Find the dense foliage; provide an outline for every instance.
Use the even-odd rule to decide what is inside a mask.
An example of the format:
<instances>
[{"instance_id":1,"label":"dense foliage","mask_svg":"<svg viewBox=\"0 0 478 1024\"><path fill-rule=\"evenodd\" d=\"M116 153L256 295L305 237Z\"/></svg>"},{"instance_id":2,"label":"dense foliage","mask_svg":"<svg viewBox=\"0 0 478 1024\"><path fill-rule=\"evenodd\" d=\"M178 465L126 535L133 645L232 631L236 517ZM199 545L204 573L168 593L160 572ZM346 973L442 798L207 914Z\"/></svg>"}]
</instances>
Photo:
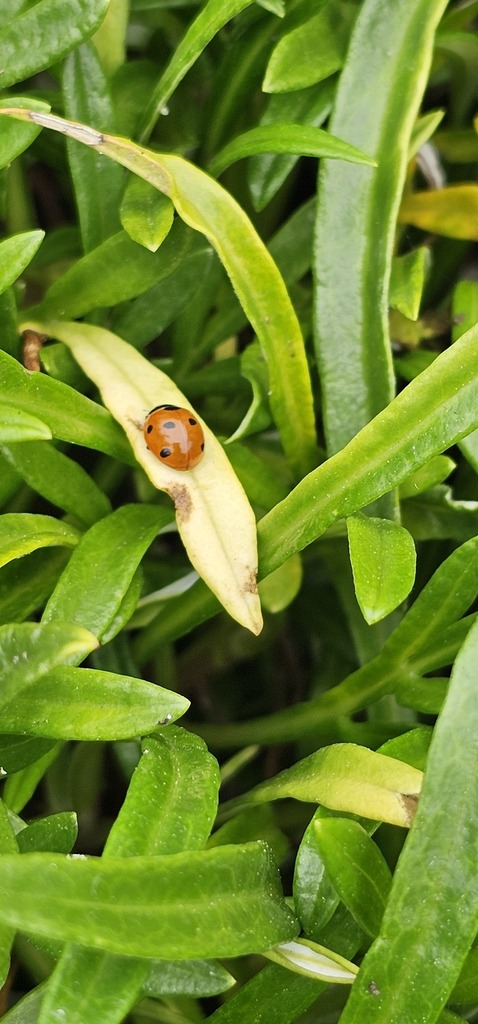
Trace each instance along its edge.
<instances>
[{"instance_id":1,"label":"dense foliage","mask_svg":"<svg viewBox=\"0 0 478 1024\"><path fill-rule=\"evenodd\" d=\"M61 0L0 0L0 204L0 706L0 1017L10 1024L188 1024L288 1024L321 1020L346 1024L434 1024L476 1019L478 903L478 622L478 286L475 248L478 239L477 0ZM146 446L143 424L151 408L185 406L205 448L185 471Z\"/></svg>"}]
</instances>

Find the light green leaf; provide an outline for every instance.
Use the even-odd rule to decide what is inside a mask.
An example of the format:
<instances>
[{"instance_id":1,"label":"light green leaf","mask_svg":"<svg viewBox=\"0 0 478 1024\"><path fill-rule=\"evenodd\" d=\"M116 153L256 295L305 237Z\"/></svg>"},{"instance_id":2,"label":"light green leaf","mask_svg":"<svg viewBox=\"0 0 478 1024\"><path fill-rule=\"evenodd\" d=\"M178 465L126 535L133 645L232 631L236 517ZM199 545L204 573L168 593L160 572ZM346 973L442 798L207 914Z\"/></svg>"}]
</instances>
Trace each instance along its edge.
<instances>
[{"instance_id":1,"label":"light green leaf","mask_svg":"<svg viewBox=\"0 0 478 1024\"><path fill-rule=\"evenodd\" d=\"M416 155L419 150L429 139L433 134L445 115L445 110L439 109L427 113L418 118L413 129L410 140L409 153L409 159Z\"/></svg>"},{"instance_id":2,"label":"light green leaf","mask_svg":"<svg viewBox=\"0 0 478 1024\"><path fill-rule=\"evenodd\" d=\"M449 456L437 455L409 477L400 487L400 496L401 500L414 497L442 483L456 468L456 463Z\"/></svg>"},{"instance_id":3,"label":"light green leaf","mask_svg":"<svg viewBox=\"0 0 478 1024\"><path fill-rule=\"evenodd\" d=\"M263 606L268 612L276 614L282 611L291 604L296 597L300 589L303 575L301 557L297 554L292 556L281 566L262 581L259 585L259 592Z\"/></svg>"},{"instance_id":4,"label":"light green leaf","mask_svg":"<svg viewBox=\"0 0 478 1024\"><path fill-rule=\"evenodd\" d=\"M143 989L143 995L158 998L170 995L188 995L197 998L216 995L227 990L236 984L235 978L218 963L211 961L160 961L151 968Z\"/></svg>"},{"instance_id":5,"label":"light green leaf","mask_svg":"<svg viewBox=\"0 0 478 1024\"><path fill-rule=\"evenodd\" d=\"M360 512L347 519L348 540L356 595L361 610L367 623L372 624L379 621L401 604L409 594L415 580L416 554L413 540L408 531L393 521L366 516Z\"/></svg>"},{"instance_id":6,"label":"light green leaf","mask_svg":"<svg viewBox=\"0 0 478 1024\"><path fill-rule=\"evenodd\" d=\"M7 808L3 800L0 800L0 855L9 854L14 854L18 852L18 847L12 827ZM10 969L10 953L12 944L14 939L15 931L10 926L1 924L0 927L0 985L4 986Z\"/></svg>"},{"instance_id":7,"label":"light green leaf","mask_svg":"<svg viewBox=\"0 0 478 1024\"><path fill-rule=\"evenodd\" d=\"M51 851L66 854L70 853L77 839L78 831L77 817L75 812L64 811L37 819L29 824L17 834L18 849L21 853L32 852Z\"/></svg>"},{"instance_id":8,"label":"light green leaf","mask_svg":"<svg viewBox=\"0 0 478 1024\"><path fill-rule=\"evenodd\" d=\"M79 943L84 946L143 958L190 959L195 957L238 956L250 952L259 952L296 935L298 924L282 898L277 868L267 847L262 842L153 857L106 858L66 857L49 854L26 854L20 857L6 856L2 859L2 889L0 895L0 921L35 935ZM124 929L125 913L129 928Z\"/></svg>"},{"instance_id":9,"label":"light green leaf","mask_svg":"<svg viewBox=\"0 0 478 1024\"><path fill-rule=\"evenodd\" d=\"M430 253L428 247L422 246L400 257L394 257L392 264L389 301L391 306L397 309L405 316L414 321L418 318L426 274L430 263Z\"/></svg>"},{"instance_id":10,"label":"light green leaf","mask_svg":"<svg viewBox=\"0 0 478 1024\"><path fill-rule=\"evenodd\" d=\"M32 123L16 124L5 120L0 123L0 167L6 167L30 145L38 135L40 129ZM35 101L30 98L14 97L15 106L21 107L25 104L28 109L32 109L32 103L37 110L47 113L50 109L49 105L39 100ZM12 97L4 98L0 101L0 108L11 106Z\"/></svg>"},{"instance_id":11,"label":"light green leaf","mask_svg":"<svg viewBox=\"0 0 478 1024\"><path fill-rule=\"evenodd\" d=\"M456 660L446 703L435 728L428 758L426 777L415 820L395 873L392 889L379 936L364 959L360 973L360 982L355 986L341 1019L344 1024L359 1024L366 1017L373 1024L433 1024L455 984L478 929L478 895L476 865L477 832L476 821L477 784L476 767L478 727L476 692L476 667L478 652L478 627L475 623ZM369 999L372 981L378 991L376 999Z\"/></svg>"},{"instance_id":12,"label":"light green leaf","mask_svg":"<svg viewBox=\"0 0 478 1024\"><path fill-rule=\"evenodd\" d=\"M143 425L148 411L163 403L190 408L190 403L169 378L128 344L109 332L91 325L55 322L47 330L68 345L83 369L99 387L104 401L123 426L138 460L155 486L167 492L175 503L178 529L192 563L234 618L257 634L263 626L255 579L257 563L255 519L244 492L216 438L198 416L205 438L204 457L197 466L186 472L179 472L162 463L147 447L143 435Z\"/></svg>"},{"instance_id":13,"label":"light green leaf","mask_svg":"<svg viewBox=\"0 0 478 1024\"><path fill-rule=\"evenodd\" d=\"M230 803L260 803L288 797L303 801L320 803L331 809L346 811L369 818L409 827L413 816L422 781L422 773L408 765L355 744L337 744L322 749L312 754L258 786L245 796Z\"/></svg>"},{"instance_id":14,"label":"light green leaf","mask_svg":"<svg viewBox=\"0 0 478 1024\"><path fill-rule=\"evenodd\" d=\"M45 233L38 231L24 232L11 236L0 243L0 293L4 292L21 274L31 261L42 241Z\"/></svg>"},{"instance_id":15,"label":"light green leaf","mask_svg":"<svg viewBox=\"0 0 478 1024\"><path fill-rule=\"evenodd\" d=\"M117 618L140 561L153 539L171 519L169 512L157 506L133 505L122 507L93 526L83 537L51 596L44 613L44 621L64 620L76 622L92 630L101 639L110 634L112 624Z\"/></svg>"},{"instance_id":16,"label":"light green leaf","mask_svg":"<svg viewBox=\"0 0 478 1024\"><path fill-rule=\"evenodd\" d=\"M375 161L359 150L329 133L318 128L294 124L283 123L275 125L265 125L254 128L235 138L214 157L210 164L211 173L218 176L229 166L236 161L260 152L291 153L315 157L326 157L345 160L349 162L374 166Z\"/></svg>"},{"instance_id":17,"label":"light green leaf","mask_svg":"<svg viewBox=\"0 0 478 1024\"><path fill-rule=\"evenodd\" d=\"M359 822L342 818L317 818L314 822L314 833L319 852L331 881L338 894L353 915L360 927L374 938L379 930L392 880L391 872L380 850Z\"/></svg>"},{"instance_id":18,"label":"light green leaf","mask_svg":"<svg viewBox=\"0 0 478 1024\"><path fill-rule=\"evenodd\" d=\"M122 202L120 214L122 225L132 240L143 246L152 252L156 252L172 227L174 215L174 208L169 198L156 190L153 186L140 177L133 176L129 182Z\"/></svg>"},{"instance_id":19,"label":"light green leaf","mask_svg":"<svg viewBox=\"0 0 478 1024\"><path fill-rule=\"evenodd\" d=\"M50 445L33 441L20 444L15 444L3 449L4 457L28 485L48 501L74 516L78 520L88 527L111 511L111 505L105 494L94 482L92 478L83 467Z\"/></svg>"},{"instance_id":20,"label":"light green leaf","mask_svg":"<svg viewBox=\"0 0 478 1024\"><path fill-rule=\"evenodd\" d=\"M43 624L31 623L8 625L0 627L0 702L2 707L41 677L59 665L83 660L97 645L96 637L82 627L63 622Z\"/></svg>"},{"instance_id":21,"label":"light green leaf","mask_svg":"<svg viewBox=\"0 0 478 1024\"><path fill-rule=\"evenodd\" d=\"M42 421L35 416L20 409L16 409L13 405L5 405L0 410L0 443L3 445L12 442L35 440L43 440L50 439L52 435L50 428Z\"/></svg>"},{"instance_id":22,"label":"light green leaf","mask_svg":"<svg viewBox=\"0 0 478 1024\"><path fill-rule=\"evenodd\" d=\"M3 706L2 729L7 733L26 733L60 740L107 741L131 738L149 732L162 722L175 720L187 711L190 702L180 695L144 680L109 672L65 666L61 666L50 671Z\"/></svg>"},{"instance_id":23,"label":"light green leaf","mask_svg":"<svg viewBox=\"0 0 478 1024\"><path fill-rule=\"evenodd\" d=\"M307 87L331 75L342 67L347 47L347 22L344 16L344 8L323 0L318 0L316 12L306 21L283 36L277 44L270 58L263 84L263 91L268 92L286 92Z\"/></svg>"},{"instance_id":24,"label":"light green leaf","mask_svg":"<svg viewBox=\"0 0 478 1024\"><path fill-rule=\"evenodd\" d=\"M9 112L21 120L28 119L61 132L96 149L132 170L171 198L179 214L190 226L204 234L215 248L229 275L246 314L257 334L269 367L271 408L287 455L298 476L308 471L317 460L315 426L310 376L299 324L282 279L273 261L242 209L230 195L204 173L181 158L170 154L157 154L143 149L126 140L94 131L86 126L77 125L52 115L44 115L17 109ZM141 247L143 258L148 255Z\"/></svg>"},{"instance_id":25,"label":"light green leaf","mask_svg":"<svg viewBox=\"0 0 478 1024\"><path fill-rule=\"evenodd\" d=\"M73 547L78 543L79 535L75 529L67 524L45 515L26 513L8 513L0 516L0 565L4 565L9 562L41 547L52 546L62 546Z\"/></svg>"},{"instance_id":26,"label":"light green leaf","mask_svg":"<svg viewBox=\"0 0 478 1024\"><path fill-rule=\"evenodd\" d=\"M0 42L0 65L2 69L2 89L16 82L30 78L34 73L49 67L68 53L68 51L92 34L102 21L108 6L108 0L63 0L60 8L55 0L41 0L9 23L3 32Z\"/></svg>"}]
</instances>

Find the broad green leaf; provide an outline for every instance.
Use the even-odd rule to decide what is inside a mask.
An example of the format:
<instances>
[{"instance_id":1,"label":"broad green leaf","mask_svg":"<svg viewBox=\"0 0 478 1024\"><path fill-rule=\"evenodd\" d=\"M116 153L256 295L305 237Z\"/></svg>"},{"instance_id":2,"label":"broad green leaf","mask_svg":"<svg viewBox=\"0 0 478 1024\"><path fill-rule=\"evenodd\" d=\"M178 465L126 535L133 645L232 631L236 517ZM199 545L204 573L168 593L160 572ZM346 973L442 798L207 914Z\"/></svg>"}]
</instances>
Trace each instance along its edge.
<instances>
[{"instance_id":1,"label":"broad green leaf","mask_svg":"<svg viewBox=\"0 0 478 1024\"><path fill-rule=\"evenodd\" d=\"M5 447L2 452L7 460L25 482L45 499L73 516L88 527L111 511L111 504L105 495L82 466L52 446L38 441L32 441Z\"/></svg>"},{"instance_id":2,"label":"broad green leaf","mask_svg":"<svg viewBox=\"0 0 478 1024\"><path fill-rule=\"evenodd\" d=\"M316 12L305 22L284 35L277 44L269 61L262 88L266 92L286 92L307 87L331 75L342 67L347 47L348 24L344 15L346 8L323 0L318 0Z\"/></svg>"},{"instance_id":3,"label":"broad green leaf","mask_svg":"<svg viewBox=\"0 0 478 1024\"><path fill-rule=\"evenodd\" d=\"M121 231L109 238L72 265L61 277L57 278L47 291L41 303L32 314L36 317L80 317L94 309L104 306L112 306L142 294L163 278L170 275L173 267L180 261L189 244L188 234L179 226L179 230L173 231L157 253L149 251L132 239L125 231Z\"/></svg>"},{"instance_id":4,"label":"broad green leaf","mask_svg":"<svg viewBox=\"0 0 478 1024\"><path fill-rule=\"evenodd\" d=\"M144 854L170 854L203 848L216 813L219 776L217 763L199 738L181 729L168 728L163 734L148 738L144 743L142 756L132 777L124 803L113 825L104 850L104 856L129 857ZM84 1024L98 1020L108 1024L121 1020L138 1000L142 989L148 994L170 988L181 992L182 983L192 994L205 983L203 966L198 965L196 978L193 964L165 963L162 972L144 962L70 945L66 948L50 981L39 1022L51 1020L61 1007L69 1019ZM215 991L222 991L232 983L227 972L211 963L212 977L210 981ZM77 992L77 978L82 978L82 995ZM176 701L188 703L175 695Z\"/></svg>"},{"instance_id":5,"label":"broad green leaf","mask_svg":"<svg viewBox=\"0 0 478 1024\"><path fill-rule=\"evenodd\" d=\"M0 125L0 167L5 167L30 146L39 133L39 128L31 123L15 124L3 120ZM28 109L32 109L32 104L40 111L47 113L50 109L49 105L38 100L34 101L30 98L15 97L15 105L21 107L25 104ZM0 109L11 105L12 97L0 99Z\"/></svg>"},{"instance_id":6,"label":"broad green leaf","mask_svg":"<svg viewBox=\"0 0 478 1024\"><path fill-rule=\"evenodd\" d=\"M143 995L158 998L170 995L188 995L197 998L215 995L225 991L236 984L235 978L218 963L211 961L160 961L152 967L143 988Z\"/></svg>"},{"instance_id":7,"label":"broad green leaf","mask_svg":"<svg viewBox=\"0 0 478 1024\"><path fill-rule=\"evenodd\" d=\"M8 735L1 733L0 738L0 763L2 776L16 773L37 760L56 745L51 741L23 736Z\"/></svg>"},{"instance_id":8,"label":"broad green leaf","mask_svg":"<svg viewBox=\"0 0 478 1024\"><path fill-rule=\"evenodd\" d=\"M91 325L57 322L50 325L49 332L68 345L82 367L100 389L104 401L124 428L138 460L155 486L167 492L175 503L178 529L192 563L230 614L253 632L261 632L262 621L255 577L257 563L255 519L244 492L216 438L198 416L205 435L204 459L189 472L179 472L163 464L146 446L142 430L147 412L162 403L191 408L189 401L169 378L128 344L109 332Z\"/></svg>"},{"instance_id":9,"label":"broad green leaf","mask_svg":"<svg viewBox=\"0 0 478 1024\"><path fill-rule=\"evenodd\" d=\"M29 264L44 238L44 231L38 231L24 232L11 236L0 243L0 293L4 292L22 273Z\"/></svg>"},{"instance_id":10,"label":"broad green leaf","mask_svg":"<svg viewBox=\"0 0 478 1024\"><path fill-rule=\"evenodd\" d=\"M155 189L143 179L135 176L129 181L120 212L122 225L132 239L152 252L156 251L162 243L172 227L174 215L174 208L169 198Z\"/></svg>"},{"instance_id":11,"label":"broad green leaf","mask_svg":"<svg viewBox=\"0 0 478 1024\"><path fill-rule=\"evenodd\" d=\"M406 194L399 211L400 223L411 224L425 231L457 239L478 240L478 184L457 184L434 190Z\"/></svg>"},{"instance_id":12,"label":"broad green leaf","mask_svg":"<svg viewBox=\"0 0 478 1024\"><path fill-rule=\"evenodd\" d=\"M18 847L9 817L7 808L3 800L0 800L0 855L18 853ZM4 986L10 969L10 953L12 944L14 939L15 931L10 926L1 924L0 929L0 985Z\"/></svg>"},{"instance_id":13,"label":"broad green leaf","mask_svg":"<svg viewBox=\"0 0 478 1024\"><path fill-rule=\"evenodd\" d=\"M67 147L69 168L72 177L84 252L89 252L120 228L118 210L124 186L124 171L106 160L98 159L94 152L68 143ZM106 78L95 46L90 42L77 47L69 53L63 65L62 86L65 115L75 121L83 121L100 130L114 131L116 127L113 106Z\"/></svg>"},{"instance_id":14,"label":"broad green leaf","mask_svg":"<svg viewBox=\"0 0 478 1024\"><path fill-rule=\"evenodd\" d=\"M43 606L54 588L70 554L69 548L59 547L54 550L49 548L41 548L20 560L15 559L0 569L0 624L11 622L22 622Z\"/></svg>"},{"instance_id":15,"label":"broad green leaf","mask_svg":"<svg viewBox=\"0 0 478 1024\"><path fill-rule=\"evenodd\" d=\"M430 262L430 255L428 247L422 246L400 257L395 257L392 262L389 300L392 307L397 309L405 316L415 321L418 317L419 313L426 273Z\"/></svg>"},{"instance_id":16,"label":"broad green leaf","mask_svg":"<svg viewBox=\"0 0 478 1024\"><path fill-rule=\"evenodd\" d=\"M51 115L42 115L32 111L26 113L17 108L12 114L21 120L28 119L61 132L96 149L132 170L170 197L182 219L194 229L203 233L215 248L228 273L246 314L257 334L269 367L271 406L286 454L298 475L308 471L317 459L315 428L310 378L300 327L282 279L273 261L242 209L230 195L202 171L175 155L153 153L122 139L99 133L85 126L77 125ZM142 247L143 258L149 256Z\"/></svg>"},{"instance_id":17,"label":"broad green leaf","mask_svg":"<svg viewBox=\"0 0 478 1024\"><path fill-rule=\"evenodd\" d=\"M403 826L410 826L422 782L422 773L408 765L354 744L337 744L322 749L310 755L254 789L244 797L238 798L239 803L260 803L288 797L303 801L320 803L331 809L346 811L376 820L385 821Z\"/></svg>"},{"instance_id":18,"label":"broad green leaf","mask_svg":"<svg viewBox=\"0 0 478 1024\"><path fill-rule=\"evenodd\" d=\"M378 162L375 170L339 162L321 162L314 261L316 283L315 306L315 344L321 383L325 434L329 455L341 450L359 430L392 401L394 390L388 320L389 283L396 236L396 221L407 170L410 139L429 74L436 26L446 6L446 0L396 0L388 18L384 18L382 0L364 0L359 9L329 126L331 133L360 148ZM392 495L379 513L393 519L395 511Z\"/></svg>"},{"instance_id":19,"label":"broad green leaf","mask_svg":"<svg viewBox=\"0 0 478 1024\"><path fill-rule=\"evenodd\" d=\"M36 72L46 68L63 57L74 47L90 36L100 24L107 10L108 0L63 0L59 9L56 0L41 0L32 7L21 13L4 29L0 42L0 64L2 68L2 89L14 83L29 78Z\"/></svg>"},{"instance_id":20,"label":"broad green leaf","mask_svg":"<svg viewBox=\"0 0 478 1024\"><path fill-rule=\"evenodd\" d=\"M263 950L294 937L298 926L282 897L277 868L267 847L259 843L153 857L108 858L62 857L50 854L26 854L20 857L6 856L2 859L2 890L0 894L0 921L35 935L76 942L88 947L141 958L191 959L197 957L236 956ZM129 928L124 929L125 913Z\"/></svg>"},{"instance_id":21,"label":"broad green leaf","mask_svg":"<svg viewBox=\"0 0 478 1024\"><path fill-rule=\"evenodd\" d=\"M12 357L0 351L0 400L2 405L7 404L38 417L47 425L56 438L102 451L127 463L132 463L131 450L120 428L105 409L68 386L41 373L29 373Z\"/></svg>"},{"instance_id":22,"label":"broad green leaf","mask_svg":"<svg viewBox=\"0 0 478 1024\"><path fill-rule=\"evenodd\" d=\"M29 824L16 835L20 853L48 851L69 854L76 841L78 832L77 817L74 812L65 811L40 818Z\"/></svg>"},{"instance_id":23,"label":"broad green leaf","mask_svg":"<svg viewBox=\"0 0 478 1024\"><path fill-rule=\"evenodd\" d=\"M5 405L0 410L0 441L2 445L18 441L41 440L50 439L52 436L50 428L46 424L36 417L22 410L16 408L12 405Z\"/></svg>"},{"instance_id":24,"label":"broad green leaf","mask_svg":"<svg viewBox=\"0 0 478 1024\"><path fill-rule=\"evenodd\" d=\"M209 0L191 24L174 52L170 62L158 82L151 97L140 127L140 138L144 141L150 134L159 115L175 89L212 39L233 17L249 6L252 0Z\"/></svg>"},{"instance_id":25,"label":"broad green leaf","mask_svg":"<svg viewBox=\"0 0 478 1024\"><path fill-rule=\"evenodd\" d=\"M24 733L62 740L103 741L126 739L147 733L165 720L172 721L186 712L190 702L178 694L146 681L115 673L65 666L61 666L47 673L4 705L2 715L2 729L7 733Z\"/></svg>"},{"instance_id":26,"label":"broad green leaf","mask_svg":"<svg viewBox=\"0 0 478 1024\"><path fill-rule=\"evenodd\" d=\"M474 625L454 665L447 699L434 731L423 790L414 823L395 872L392 889L379 936L362 963L359 982L353 990L341 1020L345 1024L362 1021L366 1015L371 1024L433 1024L455 984L478 929L478 899L476 865L477 833L475 816L476 800L476 738L478 734L476 691L476 662L478 651L478 625ZM377 990L376 999L370 999L370 986L372 982Z\"/></svg>"},{"instance_id":27,"label":"broad green leaf","mask_svg":"<svg viewBox=\"0 0 478 1024\"><path fill-rule=\"evenodd\" d=\"M75 558L70 560L47 605L44 614L44 621L64 620L76 622L93 631L101 639L109 630L118 613L140 561L153 539L170 520L169 512L157 506L133 505L122 507L97 523L84 535L76 550Z\"/></svg>"},{"instance_id":28,"label":"broad green leaf","mask_svg":"<svg viewBox=\"0 0 478 1024\"><path fill-rule=\"evenodd\" d=\"M73 547L78 543L79 535L75 529L67 524L45 515L26 513L8 513L0 516L0 565L4 565L8 562L42 547L53 546L62 546Z\"/></svg>"},{"instance_id":29,"label":"broad green leaf","mask_svg":"<svg viewBox=\"0 0 478 1024\"><path fill-rule=\"evenodd\" d=\"M84 659L97 645L96 637L82 627L64 622L42 624L32 623L7 625L0 627L0 700L2 707L43 676L59 665Z\"/></svg>"},{"instance_id":30,"label":"broad green leaf","mask_svg":"<svg viewBox=\"0 0 478 1024\"><path fill-rule=\"evenodd\" d=\"M260 152L292 153L315 157L325 157L374 166L375 162L359 150L319 128L305 126L298 124L281 123L276 125L265 125L254 128L235 138L214 157L210 164L211 173L218 176L229 166L236 161Z\"/></svg>"},{"instance_id":31,"label":"broad green leaf","mask_svg":"<svg viewBox=\"0 0 478 1024\"><path fill-rule=\"evenodd\" d=\"M406 529L392 521L358 513L347 519L348 540L356 595L359 606L367 623L372 624L379 621L400 605L409 594L415 580L416 554L413 539Z\"/></svg>"},{"instance_id":32,"label":"broad green leaf","mask_svg":"<svg viewBox=\"0 0 478 1024\"><path fill-rule=\"evenodd\" d=\"M314 831L318 848L332 883L340 897L351 912L361 928L374 938L378 933L391 885L391 872L381 852L362 826L358 822L342 818L315 818Z\"/></svg>"}]
</instances>

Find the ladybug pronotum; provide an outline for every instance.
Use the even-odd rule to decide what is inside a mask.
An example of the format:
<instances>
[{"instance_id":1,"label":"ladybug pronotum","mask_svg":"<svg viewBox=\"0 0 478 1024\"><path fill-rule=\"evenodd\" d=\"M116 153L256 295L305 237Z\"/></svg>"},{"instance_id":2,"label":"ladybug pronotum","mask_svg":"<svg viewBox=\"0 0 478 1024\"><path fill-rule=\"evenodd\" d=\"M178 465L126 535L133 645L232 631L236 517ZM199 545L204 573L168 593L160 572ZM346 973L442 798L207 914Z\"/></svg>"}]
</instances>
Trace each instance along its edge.
<instances>
[{"instance_id":1,"label":"ladybug pronotum","mask_svg":"<svg viewBox=\"0 0 478 1024\"><path fill-rule=\"evenodd\" d=\"M204 455L204 433L199 423L192 411L173 405L161 405L151 410L146 418L143 429L144 436L148 449L163 463L176 470L183 471L191 469L197 465Z\"/></svg>"}]
</instances>

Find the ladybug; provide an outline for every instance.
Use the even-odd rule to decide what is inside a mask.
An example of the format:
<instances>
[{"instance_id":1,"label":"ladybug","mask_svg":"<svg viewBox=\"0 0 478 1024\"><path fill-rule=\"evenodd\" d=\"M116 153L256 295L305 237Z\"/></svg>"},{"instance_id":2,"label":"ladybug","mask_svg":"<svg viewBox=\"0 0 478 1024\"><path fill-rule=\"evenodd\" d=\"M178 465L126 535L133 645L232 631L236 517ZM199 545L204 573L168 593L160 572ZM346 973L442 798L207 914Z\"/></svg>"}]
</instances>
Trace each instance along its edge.
<instances>
[{"instance_id":1,"label":"ladybug","mask_svg":"<svg viewBox=\"0 0 478 1024\"><path fill-rule=\"evenodd\" d=\"M144 436L148 449L162 462L176 470L182 471L191 469L197 465L204 455L204 436L203 431L195 415L189 410L173 405L161 405L151 410L146 418L143 429Z\"/></svg>"}]
</instances>

